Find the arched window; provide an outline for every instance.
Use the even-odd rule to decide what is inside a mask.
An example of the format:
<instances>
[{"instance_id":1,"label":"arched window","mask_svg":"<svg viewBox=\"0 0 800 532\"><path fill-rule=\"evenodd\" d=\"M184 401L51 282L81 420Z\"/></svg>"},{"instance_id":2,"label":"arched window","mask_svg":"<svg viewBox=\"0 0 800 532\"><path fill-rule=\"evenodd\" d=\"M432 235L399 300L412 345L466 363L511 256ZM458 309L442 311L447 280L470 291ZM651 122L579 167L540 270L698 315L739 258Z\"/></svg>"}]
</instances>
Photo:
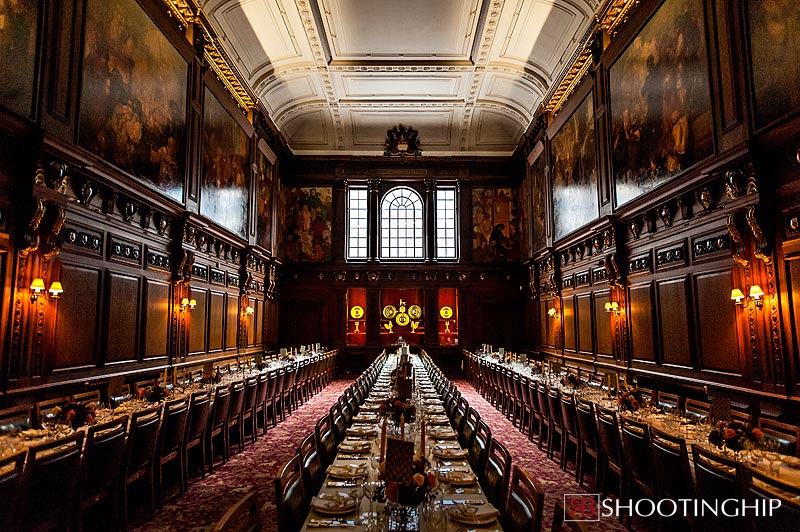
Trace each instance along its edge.
<instances>
[{"instance_id":1,"label":"arched window","mask_svg":"<svg viewBox=\"0 0 800 532\"><path fill-rule=\"evenodd\" d=\"M397 187L388 191L381 202L380 213L381 224L380 229L380 257L387 259L424 259L424 226L423 203L419 194L411 188L405 187Z\"/></svg>"}]
</instances>

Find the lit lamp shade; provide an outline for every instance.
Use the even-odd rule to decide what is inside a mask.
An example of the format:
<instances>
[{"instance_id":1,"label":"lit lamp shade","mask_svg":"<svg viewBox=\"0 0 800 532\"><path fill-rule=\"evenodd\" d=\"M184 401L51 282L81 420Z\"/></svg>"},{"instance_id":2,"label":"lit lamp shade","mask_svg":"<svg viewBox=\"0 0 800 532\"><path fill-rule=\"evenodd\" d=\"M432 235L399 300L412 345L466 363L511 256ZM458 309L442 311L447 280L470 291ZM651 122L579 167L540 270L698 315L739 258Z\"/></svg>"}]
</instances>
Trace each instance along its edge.
<instances>
[{"instance_id":1,"label":"lit lamp shade","mask_svg":"<svg viewBox=\"0 0 800 532\"><path fill-rule=\"evenodd\" d=\"M745 296L742 291L738 288L734 288L731 292L731 300L732 300L738 305L742 305L744 301Z\"/></svg>"},{"instance_id":2,"label":"lit lamp shade","mask_svg":"<svg viewBox=\"0 0 800 532\"><path fill-rule=\"evenodd\" d=\"M58 299L64 291L60 281L53 281L50 286L49 291L51 299Z\"/></svg>"},{"instance_id":3,"label":"lit lamp shade","mask_svg":"<svg viewBox=\"0 0 800 532\"><path fill-rule=\"evenodd\" d=\"M551 317L555 317L555 316L557 312L555 308L550 308L548 311L548 315Z\"/></svg>"},{"instance_id":4,"label":"lit lamp shade","mask_svg":"<svg viewBox=\"0 0 800 532\"><path fill-rule=\"evenodd\" d=\"M44 282L42 278L35 278L30 286L31 291L37 294L44 292L45 288Z\"/></svg>"},{"instance_id":5,"label":"lit lamp shade","mask_svg":"<svg viewBox=\"0 0 800 532\"><path fill-rule=\"evenodd\" d=\"M749 291L749 297L755 300L759 300L764 296L764 292L763 291L759 285L752 285Z\"/></svg>"},{"instance_id":6,"label":"lit lamp shade","mask_svg":"<svg viewBox=\"0 0 800 532\"><path fill-rule=\"evenodd\" d=\"M193 299L189 300L188 305L190 309L194 309L195 308L197 304L196 299L192 298Z\"/></svg>"},{"instance_id":7,"label":"lit lamp shade","mask_svg":"<svg viewBox=\"0 0 800 532\"><path fill-rule=\"evenodd\" d=\"M189 299L187 298L182 298L180 304L181 309L186 309L189 304Z\"/></svg>"}]
</instances>

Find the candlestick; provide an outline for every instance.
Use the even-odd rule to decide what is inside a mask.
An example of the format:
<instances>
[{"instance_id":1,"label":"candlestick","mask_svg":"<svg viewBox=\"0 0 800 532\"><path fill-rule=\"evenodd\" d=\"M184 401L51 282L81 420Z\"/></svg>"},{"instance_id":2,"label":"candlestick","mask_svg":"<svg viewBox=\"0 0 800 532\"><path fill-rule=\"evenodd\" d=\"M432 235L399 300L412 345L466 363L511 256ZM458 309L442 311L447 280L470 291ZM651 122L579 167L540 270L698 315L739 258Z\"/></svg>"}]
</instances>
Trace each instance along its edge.
<instances>
[{"instance_id":1,"label":"candlestick","mask_svg":"<svg viewBox=\"0 0 800 532\"><path fill-rule=\"evenodd\" d=\"M405 415L401 413L400 422L400 436L403 440L405 437L404 429L405 427Z\"/></svg>"},{"instance_id":2,"label":"candlestick","mask_svg":"<svg viewBox=\"0 0 800 532\"><path fill-rule=\"evenodd\" d=\"M169 367L165 368L163 382L163 387L166 388L167 386L168 372L168 368Z\"/></svg>"},{"instance_id":3,"label":"candlestick","mask_svg":"<svg viewBox=\"0 0 800 532\"><path fill-rule=\"evenodd\" d=\"M421 435L420 454L423 458L425 456L426 434L426 424L424 420L422 420L420 429Z\"/></svg>"},{"instance_id":4,"label":"candlestick","mask_svg":"<svg viewBox=\"0 0 800 532\"><path fill-rule=\"evenodd\" d=\"M382 462L385 458L386 436L387 424L387 420L385 416L383 420L381 435L380 452L380 459Z\"/></svg>"}]
</instances>

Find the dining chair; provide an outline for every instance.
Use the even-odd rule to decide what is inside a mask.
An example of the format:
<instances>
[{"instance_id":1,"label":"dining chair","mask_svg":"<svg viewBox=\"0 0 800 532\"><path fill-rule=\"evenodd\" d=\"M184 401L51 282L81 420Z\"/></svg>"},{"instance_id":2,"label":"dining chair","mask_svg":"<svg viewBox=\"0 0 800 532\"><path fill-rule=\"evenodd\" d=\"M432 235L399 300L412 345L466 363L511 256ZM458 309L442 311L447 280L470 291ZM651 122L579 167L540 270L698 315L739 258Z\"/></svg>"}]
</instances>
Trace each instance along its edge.
<instances>
[{"instance_id":1,"label":"dining chair","mask_svg":"<svg viewBox=\"0 0 800 532\"><path fill-rule=\"evenodd\" d=\"M575 404L574 393L565 393L563 392L559 394L559 400L561 412L562 427L561 462L561 468L566 471L570 454L570 449L574 450L575 477L578 481L579 473L579 467L578 462L580 458L579 453L579 442L580 436L577 421L577 413Z\"/></svg>"},{"instance_id":2,"label":"dining chair","mask_svg":"<svg viewBox=\"0 0 800 532\"><path fill-rule=\"evenodd\" d=\"M518 390L520 405L519 424L518 429L524 434L528 434L531 426L532 408L531 400L529 391L530 385L530 379L526 376L519 376L518 382L519 386Z\"/></svg>"},{"instance_id":3,"label":"dining chair","mask_svg":"<svg viewBox=\"0 0 800 532\"><path fill-rule=\"evenodd\" d=\"M322 415L315 424L315 434L317 451L324 467L329 466L333 461L336 454L336 443L332 428L330 415Z\"/></svg>"},{"instance_id":4,"label":"dining chair","mask_svg":"<svg viewBox=\"0 0 800 532\"><path fill-rule=\"evenodd\" d=\"M192 469L192 454L199 454L200 476L205 477L208 460L205 443L211 411L211 393L208 389L191 394L189 401L189 411L183 445L184 463L184 489L188 489L189 476Z\"/></svg>"},{"instance_id":5,"label":"dining chair","mask_svg":"<svg viewBox=\"0 0 800 532\"><path fill-rule=\"evenodd\" d=\"M229 456L228 439L228 415L230 407L231 397L231 393L230 386L218 386L214 392L214 396L209 417L209 424L206 433L206 453L208 457L209 473L213 473L213 468L215 455L214 450L214 440L220 440L221 447L221 460L224 465Z\"/></svg>"},{"instance_id":6,"label":"dining chair","mask_svg":"<svg viewBox=\"0 0 800 532\"><path fill-rule=\"evenodd\" d=\"M11 532L15 532L19 530L22 508L24 503L23 482L23 472L25 461L27 457L27 449L24 449L0 458L0 502L0 522Z\"/></svg>"},{"instance_id":7,"label":"dining chair","mask_svg":"<svg viewBox=\"0 0 800 532\"><path fill-rule=\"evenodd\" d=\"M452 427L456 432L458 434L463 426L463 422L467 414L469 408L469 404L466 398L462 396L459 398L458 403L454 411L453 416L451 419L451 423Z\"/></svg>"},{"instance_id":8,"label":"dining chair","mask_svg":"<svg viewBox=\"0 0 800 532\"><path fill-rule=\"evenodd\" d=\"M558 437L558 445L559 451L563 450L565 436L560 403L558 387L548 387L546 396L548 408L550 427L549 425L548 445L547 454L548 458L553 459L556 446L556 434ZM563 465L563 456L560 451L560 461Z\"/></svg>"},{"instance_id":9,"label":"dining chair","mask_svg":"<svg viewBox=\"0 0 800 532\"><path fill-rule=\"evenodd\" d=\"M290 416L296 408L295 386L298 368L296 361L286 368L283 392L282 397L282 403Z\"/></svg>"},{"instance_id":10,"label":"dining chair","mask_svg":"<svg viewBox=\"0 0 800 532\"><path fill-rule=\"evenodd\" d=\"M504 530L522 532L539 532L542 527L544 500L544 492L523 468L515 465L512 470L508 499L505 510L501 515L501 523Z\"/></svg>"},{"instance_id":11,"label":"dining chair","mask_svg":"<svg viewBox=\"0 0 800 532\"><path fill-rule=\"evenodd\" d=\"M758 426L761 430L763 434L763 438L765 442L770 442L770 446L775 448L776 451L791 456L799 456L798 441L800 438L800 427L793 425L780 422L769 418L759 417Z\"/></svg>"},{"instance_id":12,"label":"dining chair","mask_svg":"<svg viewBox=\"0 0 800 532\"><path fill-rule=\"evenodd\" d=\"M506 447L496 439L493 438L490 444L485 467L482 475L481 485L485 493L487 500L496 508L500 509L505 508L510 477L511 472L512 460L510 453Z\"/></svg>"},{"instance_id":13,"label":"dining chair","mask_svg":"<svg viewBox=\"0 0 800 532\"><path fill-rule=\"evenodd\" d=\"M241 452L244 448L243 413L243 409L246 390L246 385L244 381L241 380L231 383L231 394L227 421L228 429L228 449L234 442L231 436L236 435L235 443L237 452Z\"/></svg>"},{"instance_id":14,"label":"dining chair","mask_svg":"<svg viewBox=\"0 0 800 532\"><path fill-rule=\"evenodd\" d=\"M119 503L119 485L126 444L128 416L125 415L104 423L91 426L87 429L82 461L79 506L81 529L96 529L100 526L109 529L118 530L120 526ZM98 511L105 503L107 512ZM94 527L87 526L89 522L94 522Z\"/></svg>"},{"instance_id":15,"label":"dining chair","mask_svg":"<svg viewBox=\"0 0 800 532\"><path fill-rule=\"evenodd\" d=\"M679 395L661 391L656 391L656 404L658 408L662 410L679 411L681 399Z\"/></svg>"},{"instance_id":16,"label":"dining chair","mask_svg":"<svg viewBox=\"0 0 800 532\"><path fill-rule=\"evenodd\" d=\"M711 502L736 499L740 497L739 477L737 472L740 465L733 457L725 456L699 445L695 444L692 447L692 459L695 482L695 491L697 499ZM741 526L740 519L735 517L727 517L705 512L695 518L696 529L709 532L728 532L733 529Z\"/></svg>"},{"instance_id":17,"label":"dining chair","mask_svg":"<svg viewBox=\"0 0 800 532\"><path fill-rule=\"evenodd\" d=\"M746 425L752 425L753 421L753 416L742 409L732 406L730 412L732 421L738 421Z\"/></svg>"},{"instance_id":18,"label":"dining chair","mask_svg":"<svg viewBox=\"0 0 800 532\"><path fill-rule=\"evenodd\" d=\"M278 532L299 532L309 511L309 507L304 489L300 467L300 454L294 454L290 460L282 467L278 475L274 480L274 485L278 522Z\"/></svg>"},{"instance_id":19,"label":"dining chair","mask_svg":"<svg viewBox=\"0 0 800 532\"><path fill-rule=\"evenodd\" d=\"M250 491L242 497L232 506L228 509L221 519L216 522L209 530L209 532L256 532L261 530L259 519L259 506L255 491Z\"/></svg>"},{"instance_id":20,"label":"dining chair","mask_svg":"<svg viewBox=\"0 0 800 532\"><path fill-rule=\"evenodd\" d=\"M670 499L676 502L683 499L695 499L694 481L690 468L690 462L687 445L684 439L660 430L654 427L650 427L650 444L653 461L653 469L655 489L655 496L656 500ZM676 518L682 518L691 526L694 520L691 515L685 515L678 513Z\"/></svg>"},{"instance_id":21,"label":"dining chair","mask_svg":"<svg viewBox=\"0 0 800 532\"><path fill-rule=\"evenodd\" d=\"M283 400L287 376L287 367L280 367L277 371L277 378L275 390L275 394L273 398L274 407L273 408L280 421L285 420L285 410Z\"/></svg>"},{"instance_id":22,"label":"dining chair","mask_svg":"<svg viewBox=\"0 0 800 532\"><path fill-rule=\"evenodd\" d=\"M576 398L575 404L576 412L576 417L579 433L577 457L577 478L579 485L583 486L586 469L586 459L589 458L594 461L595 469L594 477L595 481L595 492L603 482L600 477L601 471L599 467L599 450L594 409L594 403Z\"/></svg>"},{"instance_id":23,"label":"dining chair","mask_svg":"<svg viewBox=\"0 0 800 532\"><path fill-rule=\"evenodd\" d=\"M312 432L305 437L297 449L297 453L300 457L300 463L301 475L306 496L309 503L312 497L319 492L322 487L325 475L325 471L317 449L315 438L315 434Z\"/></svg>"},{"instance_id":24,"label":"dining chair","mask_svg":"<svg viewBox=\"0 0 800 532\"><path fill-rule=\"evenodd\" d=\"M707 402L689 398L684 399L684 416L693 420L701 420L709 418L711 410L711 404Z\"/></svg>"},{"instance_id":25,"label":"dining chair","mask_svg":"<svg viewBox=\"0 0 800 532\"><path fill-rule=\"evenodd\" d=\"M537 389L537 381L531 379L528 381L526 391L529 397L531 411L529 420L528 437L529 441L539 443L541 443L541 438L544 431L542 413L538 400Z\"/></svg>"},{"instance_id":26,"label":"dining chair","mask_svg":"<svg viewBox=\"0 0 800 532\"><path fill-rule=\"evenodd\" d=\"M258 375L258 384L256 394L255 404L253 412L253 427L254 441L256 437L256 431L260 429L262 435L266 435L268 427L267 410L267 396L269 389L269 374L265 372Z\"/></svg>"},{"instance_id":27,"label":"dining chair","mask_svg":"<svg viewBox=\"0 0 800 532\"><path fill-rule=\"evenodd\" d=\"M553 518L550 529L551 532L588 532L588 528L585 521L581 521L569 508L565 507L562 499L557 499L555 503Z\"/></svg>"},{"instance_id":28,"label":"dining chair","mask_svg":"<svg viewBox=\"0 0 800 532\"><path fill-rule=\"evenodd\" d=\"M608 472L618 475L619 481L617 493L620 499L625 500L627 496L627 487L626 477L627 473L623 459L622 446L618 420L616 411L604 407L595 403L595 420L600 452L598 468L598 479L602 479L598 486L598 491L603 495L608 494ZM622 521L622 515L619 520Z\"/></svg>"},{"instance_id":29,"label":"dining chair","mask_svg":"<svg viewBox=\"0 0 800 532\"><path fill-rule=\"evenodd\" d=\"M184 447L184 439L186 435L186 427L189 415L189 397L178 399L166 402L163 407L161 424L156 454L157 458L155 466L157 481L155 482L157 495L156 500L160 511L166 499L164 492L166 473L169 466L174 465L175 469L175 481L179 495L183 495L185 491L184 480L187 474Z\"/></svg>"},{"instance_id":30,"label":"dining chair","mask_svg":"<svg viewBox=\"0 0 800 532\"><path fill-rule=\"evenodd\" d=\"M484 420L480 419L477 424L472 442L468 448L469 454L469 461L473 471L484 471L488 450L490 446L492 438L492 432L490 427Z\"/></svg>"},{"instance_id":31,"label":"dining chair","mask_svg":"<svg viewBox=\"0 0 800 532\"><path fill-rule=\"evenodd\" d=\"M329 412L331 423L332 431L337 445L343 441L346 435L346 429L347 427L344 416L342 412L340 403L337 401L330 407Z\"/></svg>"},{"instance_id":32,"label":"dining chair","mask_svg":"<svg viewBox=\"0 0 800 532\"><path fill-rule=\"evenodd\" d=\"M40 429L44 428L43 424L55 420L61 408L68 405L71 401L70 396L64 396L35 402L34 406L35 412L35 426Z\"/></svg>"},{"instance_id":33,"label":"dining chair","mask_svg":"<svg viewBox=\"0 0 800 532\"><path fill-rule=\"evenodd\" d=\"M21 523L26 531L35 532L50 530L75 530L77 522L77 495L80 482L81 452L85 433L80 430L68 436L32 446L28 450L28 456L24 471L24 482L25 500Z\"/></svg>"},{"instance_id":34,"label":"dining chair","mask_svg":"<svg viewBox=\"0 0 800 532\"><path fill-rule=\"evenodd\" d=\"M96 390L86 391L81 393L75 394L71 397L71 402L75 403L86 404L93 402L98 405L101 401L101 391L98 389L94 389Z\"/></svg>"},{"instance_id":35,"label":"dining chair","mask_svg":"<svg viewBox=\"0 0 800 532\"><path fill-rule=\"evenodd\" d=\"M134 412L131 416L128 435L122 469L121 490L122 521L123 529L128 529L130 510L129 503L132 486L144 484L145 498L147 509L144 519L149 519L155 513L155 458L161 421L161 405Z\"/></svg>"},{"instance_id":36,"label":"dining chair","mask_svg":"<svg viewBox=\"0 0 800 532\"><path fill-rule=\"evenodd\" d=\"M14 428L22 430L33 428L35 419L30 406L21 405L0 410L0 429L5 432Z\"/></svg>"},{"instance_id":37,"label":"dining chair","mask_svg":"<svg viewBox=\"0 0 800 532\"><path fill-rule=\"evenodd\" d=\"M627 484L630 491L636 488L647 497L653 499L655 495L655 476L653 472L653 458L650 443L650 429L649 424L621 416L620 424L623 458L625 465L624 469L627 473Z\"/></svg>"},{"instance_id":38,"label":"dining chair","mask_svg":"<svg viewBox=\"0 0 800 532\"><path fill-rule=\"evenodd\" d=\"M278 370L272 370L268 372L267 383L267 388L264 406L264 433L267 434L267 419L269 419L273 427L277 426L278 412L275 400L277 387L279 380Z\"/></svg>"},{"instance_id":39,"label":"dining chair","mask_svg":"<svg viewBox=\"0 0 800 532\"><path fill-rule=\"evenodd\" d=\"M541 416L540 435L538 446L541 451L544 445L548 446L547 450L549 454L549 450L551 427L550 414L547 393L547 388L545 384L540 382L537 386L537 402ZM544 431L547 431L547 440L544 436Z\"/></svg>"},{"instance_id":40,"label":"dining chair","mask_svg":"<svg viewBox=\"0 0 800 532\"><path fill-rule=\"evenodd\" d=\"M751 466L742 464L739 468L740 487L742 491L741 498L747 501L751 506L758 503L762 506L768 506L772 509L769 515L756 515L756 511L747 514L747 529L753 532L760 532L767 529L773 532L794 532L800 528L800 487L797 483L781 479Z\"/></svg>"},{"instance_id":41,"label":"dining chair","mask_svg":"<svg viewBox=\"0 0 800 532\"><path fill-rule=\"evenodd\" d=\"M470 407L464 420L462 429L458 434L458 439L462 448L469 449L472 443L478 423L481 418L480 414L474 408Z\"/></svg>"},{"instance_id":42,"label":"dining chair","mask_svg":"<svg viewBox=\"0 0 800 532\"><path fill-rule=\"evenodd\" d=\"M241 420L242 426L241 432L242 438L242 448L246 445L248 440L251 444L256 442L257 436L257 426L255 414L259 388L259 376L254 376L245 379L245 393L242 408Z\"/></svg>"}]
</instances>

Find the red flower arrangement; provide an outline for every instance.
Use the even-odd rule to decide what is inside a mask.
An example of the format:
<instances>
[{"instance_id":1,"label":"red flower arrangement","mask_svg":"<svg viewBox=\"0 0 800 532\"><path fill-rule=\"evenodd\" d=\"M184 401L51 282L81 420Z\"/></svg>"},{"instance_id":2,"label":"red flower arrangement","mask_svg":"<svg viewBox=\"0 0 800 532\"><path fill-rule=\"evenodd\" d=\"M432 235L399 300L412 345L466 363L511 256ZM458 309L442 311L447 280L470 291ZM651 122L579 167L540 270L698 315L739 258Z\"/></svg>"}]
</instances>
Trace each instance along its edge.
<instances>
[{"instance_id":1,"label":"red flower arrangement","mask_svg":"<svg viewBox=\"0 0 800 532\"><path fill-rule=\"evenodd\" d=\"M400 423L400 417L405 415L405 421L410 422L414 420L416 413L416 407L412 404L398 397L393 397L380 402L379 409L380 414L392 417L392 418L396 423Z\"/></svg>"},{"instance_id":2,"label":"red flower arrangement","mask_svg":"<svg viewBox=\"0 0 800 532\"><path fill-rule=\"evenodd\" d=\"M630 389L632 390L627 390L620 395L618 399L618 404L621 409L633 412L639 409L643 404L643 394L641 390L637 389Z\"/></svg>"},{"instance_id":3,"label":"red flower arrangement","mask_svg":"<svg viewBox=\"0 0 800 532\"><path fill-rule=\"evenodd\" d=\"M578 387L585 383L578 376L572 373L568 373L568 374L564 376L561 380L561 384L564 386L570 386L574 388Z\"/></svg>"},{"instance_id":4,"label":"red flower arrangement","mask_svg":"<svg viewBox=\"0 0 800 532\"><path fill-rule=\"evenodd\" d=\"M708 442L719 447L725 446L729 449L739 451L749 447L752 447L762 440L763 434L760 429L743 423L739 421L734 421L730 422L720 421L714 429L708 434Z\"/></svg>"},{"instance_id":5,"label":"red flower arrangement","mask_svg":"<svg viewBox=\"0 0 800 532\"><path fill-rule=\"evenodd\" d=\"M415 455L413 460L411 482L408 484L403 484L396 482L387 482L383 491L387 501L404 505L416 506L422 502L436 485L436 479L433 472L425 472L430 463L423 457ZM383 479L382 471L379 478Z\"/></svg>"}]
</instances>

